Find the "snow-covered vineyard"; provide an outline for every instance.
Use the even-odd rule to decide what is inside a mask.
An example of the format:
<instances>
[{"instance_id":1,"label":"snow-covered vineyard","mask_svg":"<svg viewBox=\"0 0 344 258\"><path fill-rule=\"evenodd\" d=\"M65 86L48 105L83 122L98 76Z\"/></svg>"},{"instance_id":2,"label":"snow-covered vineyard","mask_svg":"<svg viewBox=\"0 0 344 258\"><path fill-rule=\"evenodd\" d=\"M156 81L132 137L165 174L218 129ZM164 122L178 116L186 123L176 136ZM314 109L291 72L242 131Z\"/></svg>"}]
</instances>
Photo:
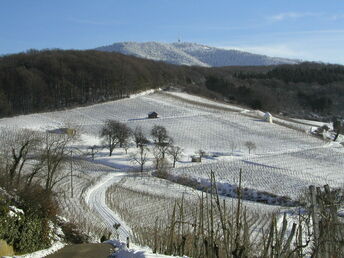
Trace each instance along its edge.
<instances>
[{"instance_id":1,"label":"snow-covered vineyard","mask_svg":"<svg viewBox=\"0 0 344 258\"><path fill-rule=\"evenodd\" d=\"M135 144L131 143L127 150L116 148L112 156L108 157L108 150L104 148L96 152L93 159L89 156L75 154L73 199L71 196L70 181L68 177L58 185L59 201L62 208L62 215L72 221L79 220L85 225L85 230L103 232L110 231L119 234L123 240L132 233L131 228L136 228L142 224L154 225L157 217L167 218L176 200L185 199L190 208L189 213L193 212L193 203L200 196L201 190L176 184L178 177L188 178L199 185L208 185L210 172L214 172L219 190L223 198L236 206L236 188L238 184L240 170L242 170L242 187L246 189L247 195L243 202L251 216L259 213L261 221L272 212L289 208L310 185L321 186L328 183L331 187L341 187L344 183L343 171L344 159L344 146L314 136L309 133L320 123L309 121L285 120L281 118L276 118L277 123L269 123L263 120L264 113L224 104L179 92L168 92L160 91L141 94L126 99L62 111L19 116L0 120L0 127L9 128L26 128L43 131L67 127L76 129L81 137L73 148L85 154L91 146L101 145L100 132L105 121L109 119L121 121L133 129L139 125L150 140L150 130L156 125L165 127L177 146L183 149L182 155L175 168L169 170L170 178L173 182L156 178L148 173L143 176L138 172L138 164L133 163L131 157L136 150ZM148 154L148 161L144 166L146 173L153 170L153 154ZM191 158L200 150L205 151L201 163L191 162ZM148 119L147 114L154 111L159 115L157 119ZM120 231L115 231L112 226L118 222L122 225ZM253 142L255 148L249 150L244 143ZM289 204L279 202L280 198L289 199Z\"/></svg>"}]
</instances>

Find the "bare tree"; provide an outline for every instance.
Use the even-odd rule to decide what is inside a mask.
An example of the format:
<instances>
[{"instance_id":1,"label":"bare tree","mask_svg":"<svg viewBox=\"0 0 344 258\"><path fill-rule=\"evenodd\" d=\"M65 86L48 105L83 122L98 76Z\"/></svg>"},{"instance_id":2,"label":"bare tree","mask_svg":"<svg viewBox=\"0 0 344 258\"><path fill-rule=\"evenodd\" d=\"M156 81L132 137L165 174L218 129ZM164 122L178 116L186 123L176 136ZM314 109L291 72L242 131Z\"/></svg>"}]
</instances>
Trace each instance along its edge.
<instances>
[{"instance_id":1,"label":"bare tree","mask_svg":"<svg viewBox=\"0 0 344 258\"><path fill-rule=\"evenodd\" d=\"M338 139L339 135L343 133L344 131L344 126L342 121L338 119L334 118L333 121L333 127L334 131L336 134L334 140L335 142Z\"/></svg>"},{"instance_id":2,"label":"bare tree","mask_svg":"<svg viewBox=\"0 0 344 258\"><path fill-rule=\"evenodd\" d=\"M167 151L167 152L173 159L173 168L175 168L176 162L179 161L182 153L182 149L178 146L177 146L172 145L172 147L171 145Z\"/></svg>"},{"instance_id":3,"label":"bare tree","mask_svg":"<svg viewBox=\"0 0 344 258\"><path fill-rule=\"evenodd\" d=\"M34 154L38 147L40 143L40 139L37 133L31 130L25 129L14 130L12 129L3 129L0 133L1 143L0 152L0 156L6 176L8 180L8 184L11 186L16 182L14 182L16 178L17 187L21 180L22 173L24 166L27 162L30 157Z\"/></svg>"},{"instance_id":4,"label":"bare tree","mask_svg":"<svg viewBox=\"0 0 344 258\"><path fill-rule=\"evenodd\" d=\"M98 153L101 147L97 145L92 145L94 146L89 146L88 149L87 153L85 154L91 156L92 160L94 160L95 155Z\"/></svg>"},{"instance_id":5,"label":"bare tree","mask_svg":"<svg viewBox=\"0 0 344 258\"><path fill-rule=\"evenodd\" d=\"M151 132L151 136L152 134L154 140L155 148L160 151L162 157L160 158L164 159L166 153L169 148L173 143L173 139L172 138L168 136L166 128L162 126L158 126L156 125L152 128Z\"/></svg>"},{"instance_id":6,"label":"bare tree","mask_svg":"<svg viewBox=\"0 0 344 258\"><path fill-rule=\"evenodd\" d=\"M37 167L39 170L35 176L39 176L39 180L43 181L44 187L46 191L52 191L56 184L60 182L65 178L69 177L69 173L63 171L67 171L64 166L69 159L70 161L70 146L77 137L74 135L70 135L62 134L62 135L46 133L43 138L43 143L40 154L38 157L38 162Z\"/></svg>"},{"instance_id":7,"label":"bare tree","mask_svg":"<svg viewBox=\"0 0 344 258\"><path fill-rule=\"evenodd\" d=\"M131 157L131 160L136 163L139 164L140 168L140 172L143 172L144 168L144 166L148 160L148 149L145 145L141 145L137 151L138 152L134 153Z\"/></svg>"},{"instance_id":8,"label":"bare tree","mask_svg":"<svg viewBox=\"0 0 344 258\"><path fill-rule=\"evenodd\" d=\"M128 151L130 147L130 143L127 141L126 140L123 144L123 148L124 148L126 154L128 154Z\"/></svg>"},{"instance_id":9,"label":"bare tree","mask_svg":"<svg viewBox=\"0 0 344 258\"><path fill-rule=\"evenodd\" d=\"M134 129L134 130L133 134L135 143L137 148L139 148L140 145L146 145L148 142L148 140L144 134L142 130L142 127L138 126Z\"/></svg>"},{"instance_id":10,"label":"bare tree","mask_svg":"<svg viewBox=\"0 0 344 258\"><path fill-rule=\"evenodd\" d=\"M245 146L246 146L249 152L249 154L250 154L252 150L256 149L256 144L254 142L248 141L246 143L245 141Z\"/></svg>"},{"instance_id":11,"label":"bare tree","mask_svg":"<svg viewBox=\"0 0 344 258\"><path fill-rule=\"evenodd\" d=\"M169 137L167 133L167 132L166 128L162 126L154 125L154 126L151 131L151 134L153 138L155 143L157 144L161 144L167 141Z\"/></svg>"},{"instance_id":12,"label":"bare tree","mask_svg":"<svg viewBox=\"0 0 344 258\"><path fill-rule=\"evenodd\" d=\"M107 120L101 130L100 136L103 138L106 146L109 150L109 156L112 156L113 151L119 144L119 147L123 147L124 143L127 141L131 134L131 130L130 129L127 125L114 120Z\"/></svg>"},{"instance_id":13,"label":"bare tree","mask_svg":"<svg viewBox=\"0 0 344 258\"><path fill-rule=\"evenodd\" d=\"M203 158L206 154L207 153L203 150L202 149L198 150L199 151L195 154L198 154L200 158L201 162Z\"/></svg>"},{"instance_id":14,"label":"bare tree","mask_svg":"<svg viewBox=\"0 0 344 258\"><path fill-rule=\"evenodd\" d=\"M160 152L163 160L164 159L165 159L166 152L167 152L171 145L172 147L173 143L173 139L171 138L167 138L165 142L157 143L156 142L155 146Z\"/></svg>"},{"instance_id":15,"label":"bare tree","mask_svg":"<svg viewBox=\"0 0 344 258\"><path fill-rule=\"evenodd\" d=\"M161 164L163 159L161 151L157 146L156 144L152 149L151 151L154 157L154 161L155 169L158 169L160 165L160 162Z\"/></svg>"}]
</instances>

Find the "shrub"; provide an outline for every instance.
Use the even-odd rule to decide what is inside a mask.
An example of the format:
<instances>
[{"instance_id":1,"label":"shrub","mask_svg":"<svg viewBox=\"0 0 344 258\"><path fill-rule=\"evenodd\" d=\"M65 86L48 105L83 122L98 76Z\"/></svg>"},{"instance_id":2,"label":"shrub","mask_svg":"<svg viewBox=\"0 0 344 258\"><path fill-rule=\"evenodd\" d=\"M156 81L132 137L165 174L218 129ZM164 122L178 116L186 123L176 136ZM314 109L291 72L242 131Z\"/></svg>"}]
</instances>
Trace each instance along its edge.
<instances>
[{"instance_id":1,"label":"shrub","mask_svg":"<svg viewBox=\"0 0 344 258\"><path fill-rule=\"evenodd\" d=\"M72 223L68 222L70 223L65 223L61 225L62 230L65 235L65 240L70 243L75 244L88 243L90 239L89 238L87 235L80 231L76 225Z\"/></svg>"},{"instance_id":2,"label":"shrub","mask_svg":"<svg viewBox=\"0 0 344 258\"><path fill-rule=\"evenodd\" d=\"M20 200L20 205L22 209L26 212L35 214L40 217L53 220L58 212L58 206L57 202L53 199L53 193L45 190L39 185L33 185L33 186L25 188L18 193Z\"/></svg>"},{"instance_id":3,"label":"shrub","mask_svg":"<svg viewBox=\"0 0 344 258\"><path fill-rule=\"evenodd\" d=\"M57 207L51 195L43 191L41 187L35 186L31 188L19 191L16 198L10 198L3 195L0 196L0 239L4 240L13 247L16 252L21 253L33 252L37 250L46 248L50 246L51 242L50 236L51 230L49 226L49 221L53 220L55 217ZM22 211L18 210L19 207Z\"/></svg>"}]
</instances>

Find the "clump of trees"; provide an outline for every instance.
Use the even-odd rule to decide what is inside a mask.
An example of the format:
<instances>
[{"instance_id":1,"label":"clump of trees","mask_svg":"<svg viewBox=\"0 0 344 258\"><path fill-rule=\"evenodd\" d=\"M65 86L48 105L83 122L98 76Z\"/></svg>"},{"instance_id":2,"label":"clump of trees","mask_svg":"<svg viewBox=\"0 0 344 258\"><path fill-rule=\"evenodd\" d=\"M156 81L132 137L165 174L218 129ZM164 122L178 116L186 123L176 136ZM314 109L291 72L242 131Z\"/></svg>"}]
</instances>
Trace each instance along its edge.
<instances>
[{"instance_id":1,"label":"clump of trees","mask_svg":"<svg viewBox=\"0 0 344 258\"><path fill-rule=\"evenodd\" d=\"M121 148L125 146L128 140L132 133L130 128L125 124L115 120L107 120L101 130L100 136L103 138L104 144L109 150L109 156L112 156L114 149L118 146Z\"/></svg>"},{"instance_id":2,"label":"clump of trees","mask_svg":"<svg viewBox=\"0 0 344 258\"><path fill-rule=\"evenodd\" d=\"M77 139L77 135L57 134L46 132L42 133L26 129L2 129L0 132L1 136L0 157L1 162L0 169L2 176L6 178L5 182L7 187L12 188L15 186L30 187L34 181L39 181L44 187L45 191L52 192L54 187L65 178L69 175L62 172L66 163L70 158L70 145Z\"/></svg>"},{"instance_id":3,"label":"clump of trees","mask_svg":"<svg viewBox=\"0 0 344 258\"><path fill-rule=\"evenodd\" d=\"M160 170L168 166L168 162L166 158L166 154L171 157L173 166L174 168L177 161L179 161L183 150L180 147L173 145L173 139L169 136L166 128L155 124L151 130L150 134L153 139L153 144L149 148L150 142L144 133L141 127L137 126L133 131L125 124L115 120L107 120L101 129L100 134L103 140L104 145L103 146L109 149L109 155L110 157L116 147L124 148L127 152L130 146L130 142L133 141L137 149L136 152L130 155L132 161L140 166L140 171L143 172L144 166L149 161L149 152L154 156L155 169ZM94 160L94 150L91 146L91 153Z\"/></svg>"}]
</instances>

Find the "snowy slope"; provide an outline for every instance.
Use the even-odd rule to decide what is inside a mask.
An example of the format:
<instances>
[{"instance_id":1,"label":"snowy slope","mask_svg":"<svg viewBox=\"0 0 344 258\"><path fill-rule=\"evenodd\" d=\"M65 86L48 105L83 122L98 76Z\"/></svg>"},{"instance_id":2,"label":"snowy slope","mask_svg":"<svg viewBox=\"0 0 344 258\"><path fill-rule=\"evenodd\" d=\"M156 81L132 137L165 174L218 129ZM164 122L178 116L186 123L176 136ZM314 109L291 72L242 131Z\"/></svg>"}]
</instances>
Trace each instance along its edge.
<instances>
[{"instance_id":1,"label":"snowy slope","mask_svg":"<svg viewBox=\"0 0 344 258\"><path fill-rule=\"evenodd\" d=\"M159 61L163 61L174 64L185 65L210 66L200 61L196 58L179 49L171 44L154 42L141 43L131 42L125 42L123 43L116 43L110 46L106 46L95 49L97 50L109 52L118 52L123 54L136 56L142 58L150 59Z\"/></svg>"},{"instance_id":2,"label":"snowy slope","mask_svg":"<svg viewBox=\"0 0 344 258\"><path fill-rule=\"evenodd\" d=\"M134 42L121 42L106 46L96 48L96 50L110 52L117 52L128 55L131 55L143 58L162 61L174 64L185 65L190 65L210 67L223 66L237 66L235 65L246 66L275 65L280 64L293 64L298 63L298 61L290 59L271 57L235 50L230 50L212 47L194 43L173 43L147 42L142 43Z\"/></svg>"}]
</instances>

